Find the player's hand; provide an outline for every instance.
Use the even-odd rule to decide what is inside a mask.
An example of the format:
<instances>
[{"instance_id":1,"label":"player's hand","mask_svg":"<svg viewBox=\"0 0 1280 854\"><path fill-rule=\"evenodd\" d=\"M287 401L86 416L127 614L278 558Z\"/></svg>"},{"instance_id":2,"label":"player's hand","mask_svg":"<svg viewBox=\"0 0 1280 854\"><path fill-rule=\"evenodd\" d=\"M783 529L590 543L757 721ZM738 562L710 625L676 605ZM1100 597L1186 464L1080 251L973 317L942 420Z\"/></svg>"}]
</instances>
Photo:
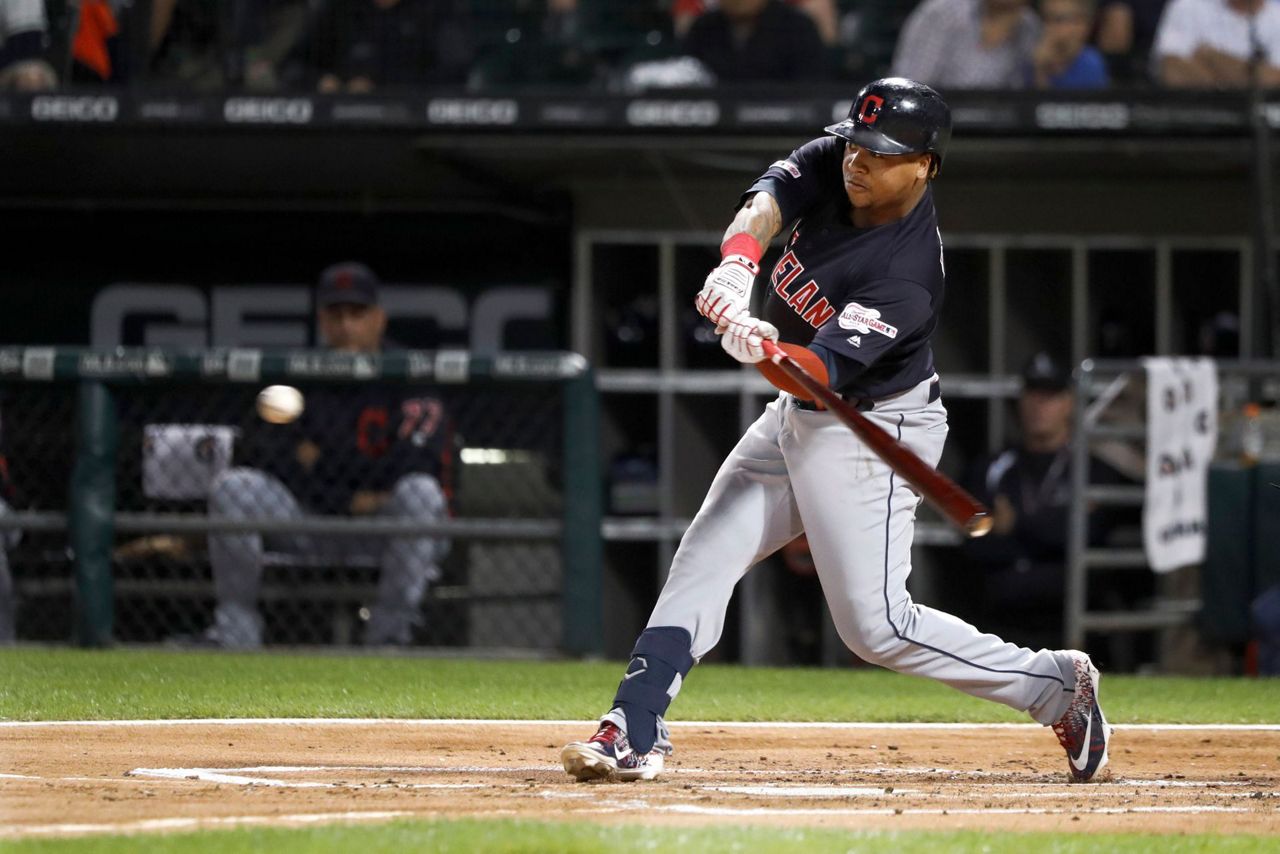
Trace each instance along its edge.
<instances>
[{"instance_id":1,"label":"player's hand","mask_svg":"<svg viewBox=\"0 0 1280 854\"><path fill-rule=\"evenodd\" d=\"M365 490L359 490L353 493L349 506L350 514L357 516L368 516L377 513L389 498L389 493Z\"/></svg>"},{"instance_id":2,"label":"player's hand","mask_svg":"<svg viewBox=\"0 0 1280 854\"><path fill-rule=\"evenodd\" d=\"M727 322L721 337L721 348L738 361L745 364L754 364L762 361L767 357L762 344L765 339L777 342L779 333L775 326L752 316L744 310Z\"/></svg>"},{"instance_id":3,"label":"player's hand","mask_svg":"<svg viewBox=\"0 0 1280 854\"><path fill-rule=\"evenodd\" d=\"M1003 494L998 494L994 497L993 506L993 525L992 532L1000 536L1006 536L1012 533L1017 520L1017 512L1008 497Z\"/></svg>"},{"instance_id":4,"label":"player's hand","mask_svg":"<svg viewBox=\"0 0 1280 854\"><path fill-rule=\"evenodd\" d=\"M309 439L304 439L295 447L295 458L299 465L305 470L310 471L315 465L322 454L320 446Z\"/></svg>"},{"instance_id":5,"label":"player's hand","mask_svg":"<svg viewBox=\"0 0 1280 854\"><path fill-rule=\"evenodd\" d=\"M752 287L760 267L744 255L729 255L710 273L695 300L695 305L700 314L717 324L717 331L722 331L727 322L748 309Z\"/></svg>"}]
</instances>

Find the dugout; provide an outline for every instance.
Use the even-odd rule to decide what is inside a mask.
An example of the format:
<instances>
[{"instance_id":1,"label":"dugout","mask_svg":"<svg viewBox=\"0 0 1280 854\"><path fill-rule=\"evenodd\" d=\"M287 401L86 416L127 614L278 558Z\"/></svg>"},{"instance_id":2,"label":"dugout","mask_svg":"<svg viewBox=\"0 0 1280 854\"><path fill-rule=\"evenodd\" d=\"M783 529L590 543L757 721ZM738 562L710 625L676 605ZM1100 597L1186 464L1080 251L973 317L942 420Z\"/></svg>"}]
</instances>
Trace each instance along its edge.
<instances>
[{"instance_id":1,"label":"dugout","mask_svg":"<svg viewBox=\"0 0 1280 854\"><path fill-rule=\"evenodd\" d=\"M583 92L517 92L477 97L456 90L388 97L355 114L341 98L305 95L306 122L236 121L230 95L93 90L44 96L0 95L1 227L17 248L5 264L0 343L86 345L101 328L103 346L167 340L213 345L310 342L297 294L333 255L378 259L385 280L438 289L428 315L403 318L397 335L438 345L570 349L585 353L597 369L603 398L604 492L621 500L605 513L606 651L621 656L641 625L667 558L720 456L766 388L710 359L677 298L707 262L736 194L761 169L847 108L847 86L816 86L805 90L687 93L662 98ZM1013 373L1032 349L1049 341L1074 358L1198 352L1203 321L1229 311L1247 322L1232 356L1261 356L1263 344L1250 332L1255 262L1249 234L1250 152L1243 95L1219 94L1207 113L1186 97L1145 90L1116 96L956 93L956 138L937 190L952 280L938 360L946 367L953 430L944 468L953 473L1006 437ZM769 622L741 623L742 639L726 656L767 661L779 652ZM942 529L921 537L919 584L946 570L950 545ZM152 310L107 311L101 294L118 286L154 288ZM235 309L237 298L270 292L278 307ZM744 589L745 612L767 607L768 594ZM519 298L522 314L492 313ZM55 234L74 250L47 249Z\"/></svg>"}]
</instances>

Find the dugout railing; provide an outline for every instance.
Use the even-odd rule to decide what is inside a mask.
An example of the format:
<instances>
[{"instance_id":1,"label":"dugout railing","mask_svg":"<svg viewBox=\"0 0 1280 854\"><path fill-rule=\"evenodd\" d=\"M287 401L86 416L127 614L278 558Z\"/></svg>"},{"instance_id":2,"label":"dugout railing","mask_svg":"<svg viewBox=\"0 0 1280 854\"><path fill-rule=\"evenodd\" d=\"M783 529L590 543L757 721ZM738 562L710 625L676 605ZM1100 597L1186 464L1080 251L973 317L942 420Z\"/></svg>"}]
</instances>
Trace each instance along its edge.
<instances>
[{"instance_id":1,"label":"dugout railing","mask_svg":"<svg viewBox=\"0 0 1280 854\"><path fill-rule=\"evenodd\" d=\"M600 499L598 397L592 372L584 357L566 352L508 352L476 357L465 351L402 351L371 355L312 350L228 349L182 352L145 348L99 351L76 348L0 348L0 389L6 452L14 494L0 520L0 532L23 532L10 554L18 607L19 639L74 640L90 646L188 636L207 623L214 591L201 545L209 534L238 531L344 537L439 536L453 543L445 575L428 589L428 611L451 626L452 635L431 634L417 639L420 644L597 654L602 650ZM252 404L256 391L275 382L311 389L354 389L373 384L428 390L440 397L455 429L459 491L452 514L435 522L326 514L291 519L211 518L198 491L175 501L143 482L166 478L165 461L182 460L182 453L150 459L153 422L193 422L234 435L261 426ZM288 634L289 642L342 642L328 623L342 624L376 587L376 561L346 560L320 570L318 560L267 552L267 574L279 565L302 581L263 582L262 600L325 600L326 613L301 607L289 613L315 630ZM180 558L151 548L160 541L185 545ZM196 450L203 462L219 456L207 443ZM120 631L121 608L129 611L129 631ZM334 618L335 603L348 617Z\"/></svg>"},{"instance_id":2,"label":"dugout railing","mask_svg":"<svg viewBox=\"0 0 1280 854\"><path fill-rule=\"evenodd\" d=\"M1152 573L1140 539L1126 544L1090 544L1088 516L1093 507L1131 508L1137 515L1145 504L1145 484L1107 485L1090 482L1090 455L1109 461L1128 457L1142 467L1147 449L1145 366L1139 360L1083 360L1076 369L1077 392L1073 415L1073 440L1070 467L1071 484L1064 619L1066 645L1082 649L1088 632L1112 636L1124 633L1161 631L1196 626L1208 604L1202 596L1205 566L1198 565L1155 577L1151 596L1118 608L1101 608L1092 592L1100 573ZM1280 399L1280 360L1216 360L1219 380L1217 463L1239 467L1241 409L1247 402L1274 404ZM1266 453L1273 454L1275 437L1267 435Z\"/></svg>"}]
</instances>

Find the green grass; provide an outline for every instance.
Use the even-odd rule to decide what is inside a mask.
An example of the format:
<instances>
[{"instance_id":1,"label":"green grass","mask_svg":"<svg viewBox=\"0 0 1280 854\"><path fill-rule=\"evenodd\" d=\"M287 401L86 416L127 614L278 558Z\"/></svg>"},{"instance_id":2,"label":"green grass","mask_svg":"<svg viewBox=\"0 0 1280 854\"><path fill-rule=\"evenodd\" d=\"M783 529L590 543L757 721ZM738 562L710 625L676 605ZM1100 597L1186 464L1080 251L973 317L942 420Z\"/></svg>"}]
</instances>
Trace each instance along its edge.
<instances>
[{"instance_id":1,"label":"green grass","mask_svg":"<svg viewBox=\"0 0 1280 854\"><path fill-rule=\"evenodd\" d=\"M620 662L549 662L288 654L229 654L157 651L20 648L0 651L0 720L230 717L377 717L587 719L597 716L614 691L622 669ZM538 852L721 851L818 852L872 851L915 852L1146 852L1245 852L1275 850L1275 837L894 832L842 832L817 828L732 827L662 828L457 819L301 828L243 828L168 835L114 836L0 842L3 852L95 852L178 851L211 854L261 849L274 852ZM673 709L672 720L1026 721L1025 716L927 681L878 670L775 669L704 665L696 669ZM1110 720L1121 723L1280 723L1280 680L1204 679L1106 676L1102 691Z\"/></svg>"},{"instance_id":2,"label":"green grass","mask_svg":"<svg viewBox=\"0 0 1280 854\"><path fill-rule=\"evenodd\" d=\"M428 822L402 821L376 826L339 826L299 829L246 829L151 837L97 837L0 843L0 850L36 854L63 852L70 854L131 854L135 852L198 852L202 854L238 854L245 851L307 852L343 854L358 850L363 854L421 852L444 854L551 852L570 854L668 851L683 852L791 852L809 854L832 852L892 851L896 854L932 854L939 851L981 854L1023 854L1028 851L1052 854L1159 851L1163 854L1275 851L1275 839L1255 836L1166 835L1058 835L1038 833L996 835L979 832L844 832L832 830L725 827L623 829L616 826L535 822L461 820Z\"/></svg>"},{"instance_id":3,"label":"green grass","mask_svg":"<svg viewBox=\"0 0 1280 854\"><path fill-rule=\"evenodd\" d=\"M0 650L0 720L231 717L356 717L592 719L611 698L623 668L618 662L518 662L427 658L274 654L236 654L122 650L18 649ZM1026 721L1027 717L1001 706L975 699L934 682L873 669L855 670L780 669L703 665L694 671L670 713L673 720ZM1212 679L1105 676L1101 693L1109 720L1116 723L1280 723L1280 680Z\"/></svg>"}]
</instances>

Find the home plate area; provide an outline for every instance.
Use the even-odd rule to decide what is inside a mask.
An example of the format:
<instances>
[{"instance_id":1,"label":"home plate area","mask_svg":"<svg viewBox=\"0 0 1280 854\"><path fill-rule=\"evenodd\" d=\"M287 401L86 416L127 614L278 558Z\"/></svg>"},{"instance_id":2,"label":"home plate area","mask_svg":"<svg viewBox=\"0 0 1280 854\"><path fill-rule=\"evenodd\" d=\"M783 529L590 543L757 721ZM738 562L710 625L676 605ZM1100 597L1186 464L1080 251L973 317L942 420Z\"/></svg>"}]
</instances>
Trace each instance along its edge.
<instances>
[{"instance_id":1,"label":"home plate area","mask_svg":"<svg viewBox=\"0 0 1280 854\"><path fill-rule=\"evenodd\" d=\"M568 777L557 763L560 745L590 735L591 722L257 720L243 721L96 722L77 724L0 724L0 798L7 806L0 838L115 832L151 832L262 824L297 825L410 818L485 817L683 825L734 823L879 829L985 829L1117 832L1278 833L1280 828L1280 727L1116 727L1109 768L1092 784L1069 784L1065 756L1049 730L1033 725L736 724L672 723L676 752L659 780L633 783L580 783Z\"/></svg>"}]
</instances>

